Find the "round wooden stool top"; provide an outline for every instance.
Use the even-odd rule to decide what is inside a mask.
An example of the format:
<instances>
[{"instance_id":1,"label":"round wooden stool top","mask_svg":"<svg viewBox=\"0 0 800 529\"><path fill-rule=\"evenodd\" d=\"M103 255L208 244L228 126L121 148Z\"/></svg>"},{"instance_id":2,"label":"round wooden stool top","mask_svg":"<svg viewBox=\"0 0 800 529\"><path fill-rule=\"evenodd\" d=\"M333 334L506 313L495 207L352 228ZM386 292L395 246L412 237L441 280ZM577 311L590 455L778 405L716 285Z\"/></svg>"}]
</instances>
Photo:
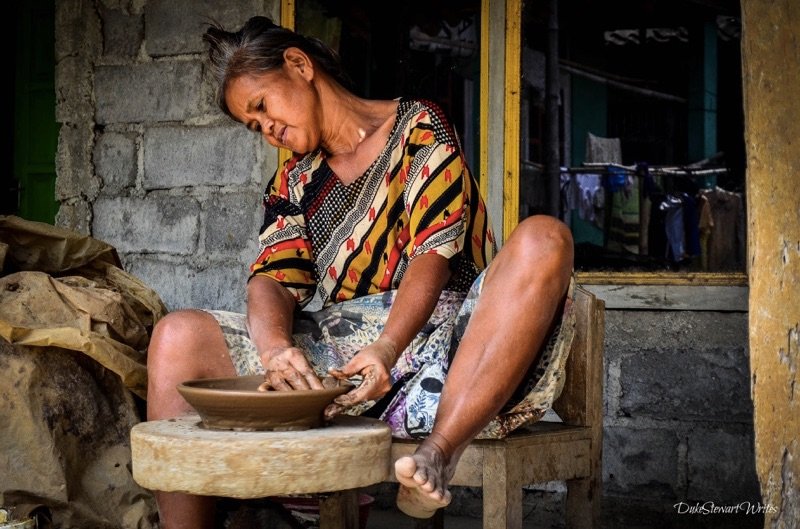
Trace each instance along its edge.
<instances>
[{"instance_id":1,"label":"round wooden stool top","mask_svg":"<svg viewBox=\"0 0 800 529\"><path fill-rule=\"evenodd\" d=\"M237 498L257 498L275 495L306 494L339 491L371 485L386 480L390 472L391 430L383 421L363 417L339 416L326 426L302 431L266 431L244 432L207 429L201 425L199 415L190 415L175 419L141 422L131 429L132 471L134 480L145 489Z\"/></svg>"}]
</instances>

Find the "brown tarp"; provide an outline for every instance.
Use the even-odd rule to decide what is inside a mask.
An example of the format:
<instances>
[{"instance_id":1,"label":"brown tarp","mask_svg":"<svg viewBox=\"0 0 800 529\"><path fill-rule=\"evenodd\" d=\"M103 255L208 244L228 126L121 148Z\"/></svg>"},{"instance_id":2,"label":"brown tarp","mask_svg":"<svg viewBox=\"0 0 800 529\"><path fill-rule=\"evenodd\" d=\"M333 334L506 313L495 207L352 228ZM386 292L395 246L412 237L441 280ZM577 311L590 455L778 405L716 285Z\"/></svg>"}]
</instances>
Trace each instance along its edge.
<instances>
[{"instance_id":1,"label":"brown tarp","mask_svg":"<svg viewBox=\"0 0 800 529\"><path fill-rule=\"evenodd\" d=\"M154 323L167 313L158 295L138 279L123 270L115 248L99 240L49 225L0 215L0 507L21 504L44 504L52 513L54 526L65 528L123 528L150 529L155 527L155 504L151 494L137 485L131 477L129 428L141 420L146 388L146 348Z\"/></svg>"}]
</instances>

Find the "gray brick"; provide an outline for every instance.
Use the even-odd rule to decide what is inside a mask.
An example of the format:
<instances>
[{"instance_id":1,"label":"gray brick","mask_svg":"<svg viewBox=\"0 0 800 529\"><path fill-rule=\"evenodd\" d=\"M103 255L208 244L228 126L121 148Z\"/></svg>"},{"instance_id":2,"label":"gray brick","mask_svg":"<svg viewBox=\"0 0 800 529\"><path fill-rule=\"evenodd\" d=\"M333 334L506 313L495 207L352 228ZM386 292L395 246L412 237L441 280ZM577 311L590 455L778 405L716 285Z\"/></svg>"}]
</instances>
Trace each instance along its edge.
<instances>
[{"instance_id":1,"label":"gray brick","mask_svg":"<svg viewBox=\"0 0 800 529\"><path fill-rule=\"evenodd\" d=\"M95 89L97 105L96 121L101 124L126 122L133 123L183 120L196 116L205 110L203 91L197 88L202 86L202 67L200 62L192 61L150 63L122 66L99 66L95 72Z\"/></svg>"},{"instance_id":2,"label":"gray brick","mask_svg":"<svg viewBox=\"0 0 800 529\"><path fill-rule=\"evenodd\" d=\"M137 168L137 152L134 134L127 134L111 132L105 132L98 137L94 150L94 163L96 173L104 183L100 193L106 195L120 194L125 188L134 187Z\"/></svg>"},{"instance_id":3,"label":"gray brick","mask_svg":"<svg viewBox=\"0 0 800 529\"><path fill-rule=\"evenodd\" d=\"M750 399L748 357L742 345L737 349L718 349L702 352L687 350L642 349L621 359L619 380L621 387L618 414L624 416L644 416L662 419L699 419L719 421L737 421L744 422L752 420L752 404Z\"/></svg>"},{"instance_id":4,"label":"gray brick","mask_svg":"<svg viewBox=\"0 0 800 529\"><path fill-rule=\"evenodd\" d=\"M752 433L748 431L739 432L713 431L702 429L694 429L688 437L688 456L689 476L688 499L701 502L712 501L718 504L737 504L745 501L758 502L760 498L759 486L755 468L755 459Z\"/></svg>"},{"instance_id":5,"label":"gray brick","mask_svg":"<svg viewBox=\"0 0 800 529\"><path fill-rule=\"evenodd\" d=\"M146 47L148 55L159 56L202 52L206 49L202 41L202 35L209 20L214 20L231 30L238 30L251 15L266 14L263 0L237 0L221 2L214 0L153 0L148 3L146 13ZM275 6L281 3L275 0Z\"/></svg>"},{"instance_id":6,"label":"gray brick","mask_svg":"<svg viewBox=\"0 0 800 529\"><path fill-rule=\"evenodd\" d=\"M91 60L85 55L65 57L56 64L55 80L56 84L56 121L60 123L72 124L76 123L93 122L95 111L91 96L93 88L92 82L93 68Z\"/></svg>"},{"instance_id":7,"label":"gray brick","mask_svg":"<svg viewBox=\"0 0 800 529\"><path fill-rule=\"evenodd\" d=\"M104 55L114 57L131 58L137 55L143 41L144 33L144 23L142 15L128 15L117 9L102 9Z\"/></svg>"},{"instance_id":8,"label":"gray brick","mask_svg":"<svg viewBox=\"0 0 800 529\"><path fill-rule=\"evenodd\" d=\"M143 199L131 198L98 199L94 204L94 213L93 236L115 246L120 252L162 252L174 254L190 254L196 250L199 230L200 206L194 198L170 196L165 193L152 193Z\"/></svg>"},{"instance_id":9,"label":"gray brick","mask_svg":"<svg viewBox=\"0 0 800 529\"><path fill-rule=\"evenodd\" d=\"M739 348L748 344L746 313L733 313L686 311L623 311L611 310L606 312L606 326L605 341L606 351L611 354L637 351L641 349L666 350L698 350L723 347Z\"/></svg>"},{"instance_id":10,"label":"gray brick","mask_svg":"<svg viewBox=\"0 0 800 529\"><path fill-rule=\"evenodd\" d=\"M205 249L207 254L221 257L225 255L232 257L246 250L249 258L254 260L257 249L255 243L261 222L263 210L261 206L261 192L250 192L216 193L205 206L207 212L205 234Z\"/></svg>"},{"instance_id":11,"label":"gray brick","mask_svg":"<svg viewBox=\"0 0 800 529\"><path fill-rule=\"evenodd\" d=\"M208 185L240 185L249 182L256 171L256 148L262 148L260 138L240 125L232 124L227 126L187 128L183 127L159 127L146 130L144 138L144 186L148 189L161 189L185 186Z\"/></svg>"},{"instance_id":12,"label":"gray brick","mask_svg":"<svg viewBox=\"0 0 800 529\"><path fill-rule=\"evenodd\" d=\"M161 296L162 300L170 311L187 308L202 308L246 312L245 294L247 273L246 267L237 262L212 263L199 266L196 262L183 260L176 263L167 258L161 259L152 256L128 255L124 257L126 270L141 279Z\"/></svg>"},{"instance_id":13,"label":"gray brick","mask_svg":"<svg viewBox=\"0 0 800 529\"><path fill-rule=\"evenodd\" d=\"M57 175L55 189L57 199L62 200L82 196L92 200L97 196L100 188L100 182L92 170L91 156L94 139L94 133L90 126L69 126L65 125L60 128L56 160L56 171Z\"/></svg>"},{"instance_id":14,"label":"gray brick","mask_svg":"<svg viewBox=\"0 0 800 529\"><path fill-rule=\"evenodd\" d=\"M246 312L246 282L249 272L243 264L235 261L217 263L197 270L194 275L191 291L191 306L239 312Z\"/></svg>"},{"instance_id":15,"label":"gray brick","mask_svg":"<svg viewBox=\"0 0 800 529\"><path fill-rule=\"evenodd\" d=\"M130 254L121 256L125 270L138 278L158 294L169 311L189 307L191 282L189 278L191 271L191 261L183 260L176 262L147 255Z\"/></svg>"},{"instance_id":16,"label":"gray brick","mask_svg":"<svg viewBox=\"0 0 800 529\"><path fill-rule=\"evenodd\" d=\"M57 63L66 57L81 55L91 57L98 56L101 45L101 23L93 3L82 0L59 0L55 5L55 25L56 29L55 58Z\"/></svg>"},{"instance_id":17,"label":"gray brick","mask_svg":"<svg viewBox=\"0 0 800 529\"><path fill-rule=\"evenodd\" d=\"M613 493L632 493L640 497L674 497L679 484L678 473L678 449L679 439L673 431L659 429L637 429L613 427L605 427L603 442L603 475L604 487Z\"/></svg>"},{"instance_id":18,"label":"gray brick","mask_svg":"<svg viewBox=\"0 0 800 529\"><path fill-rule=\"evenodd\" d=\"M90 230L91 208L87 201L80 199L73 199L61 203L55 219L55 225L64 228L72 230L85 235L90 235Z\"/></svg>"}]
</instances>

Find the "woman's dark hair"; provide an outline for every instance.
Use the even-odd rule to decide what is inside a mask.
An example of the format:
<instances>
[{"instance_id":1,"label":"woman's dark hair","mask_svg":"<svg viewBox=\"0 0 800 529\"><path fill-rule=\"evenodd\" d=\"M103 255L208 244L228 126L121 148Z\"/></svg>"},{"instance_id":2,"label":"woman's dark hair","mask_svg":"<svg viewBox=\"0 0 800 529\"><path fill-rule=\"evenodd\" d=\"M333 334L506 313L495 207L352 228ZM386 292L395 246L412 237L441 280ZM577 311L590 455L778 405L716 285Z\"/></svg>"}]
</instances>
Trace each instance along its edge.
<instances>
[{"instance_id":1,"label":"woman's dark hair","mask_svg":"<svg viewBox=\"0 0 800 529\"><path fill-rule=\"evenodd\" d=\"M210 23L202 38L209 46L209 59L217 84L216 102L227 115L231 115L225 100L225 91L229 83L240 76L267 72L282 67L284 63L283 52L290 47L297 47L310 56L315 64L343 86L350 88L352 83L341 67L338 55L335 51L318 39L304 36L275 24L271 19L263 16L254 16L248 20L240 30L235 32L228 32L215 22Z\"/></svg>"}]
</instances>

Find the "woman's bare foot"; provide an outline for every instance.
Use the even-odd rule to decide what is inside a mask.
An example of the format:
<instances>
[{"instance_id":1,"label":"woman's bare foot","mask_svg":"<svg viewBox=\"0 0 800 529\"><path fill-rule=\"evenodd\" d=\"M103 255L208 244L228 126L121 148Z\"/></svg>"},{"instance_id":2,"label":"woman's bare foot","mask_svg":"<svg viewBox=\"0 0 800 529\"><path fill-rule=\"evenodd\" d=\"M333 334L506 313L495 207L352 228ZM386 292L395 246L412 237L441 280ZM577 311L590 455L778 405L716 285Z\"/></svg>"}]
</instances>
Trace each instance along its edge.
<instances>
[{"instance_id":1,"label":"woman's bare foot","mask_svg":"<svg viewBox=\"0 0 800 529\"><path fill-rule=\"evenodd\" d=\"M455 465L453 458L446 457L443 450L429 438L424 441L413 455L399 458L395 463L395 474L400 485L397 497L397 506L401 511L410 516L418 518L429 518L434 515L437 509L447 506L451 500L451 494L447 487L449 481L452 477Z\"/></svg>"}]
</instances>

